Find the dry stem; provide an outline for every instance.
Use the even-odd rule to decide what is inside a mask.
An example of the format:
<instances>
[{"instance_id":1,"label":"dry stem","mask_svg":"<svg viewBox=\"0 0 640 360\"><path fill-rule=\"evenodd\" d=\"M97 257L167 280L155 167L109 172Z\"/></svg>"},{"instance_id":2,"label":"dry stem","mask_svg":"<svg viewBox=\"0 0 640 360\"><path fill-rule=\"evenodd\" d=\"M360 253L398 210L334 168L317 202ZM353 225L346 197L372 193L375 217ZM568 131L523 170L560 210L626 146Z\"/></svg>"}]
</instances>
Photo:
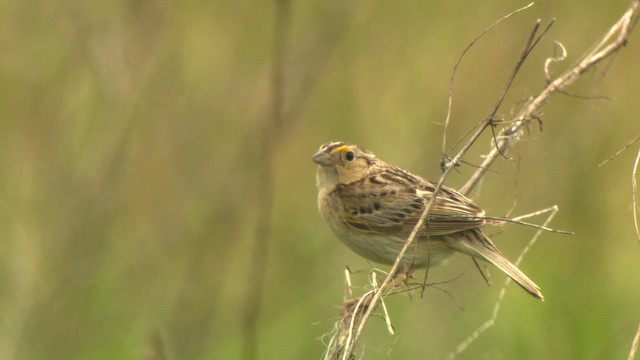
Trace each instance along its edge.
<instances>
[{"instance_id":1,"label":"dry stem","mask_svg":"<svg viewBox=\"0 0 640 360\"><path fill-rule=\"evenodd\" d=\"M628 356L627 360L634 360L636 352L640 344L640 324L639 324L633 341Z\"/></svg>"},{"instance_id":2,"label":"dry stem","mask_svg":"<svg viewBox=\"0 0 640 360\"><path fill-rule=\"evenodd\" d=\"M501 305L506 293L506 289L508 285L513 280L509 277L507 277L501 289L491 315L490 319L483 323L455 348L456 349L448 354L448 359L453 359L458 355L465 351L476 339L495 324ZM549 216L520 253L520 254L514 263L517 267L521 262L525 256L551 221L555 216L559 210L557 206L552 206L552 207L538 211L528 215L519 217L513 220L536 216L545 213L550 212Z\"/></svg>"},{"instance_id":3,"label":"dry stem","mask_svg":"<svg viewBox=\"0 0 640 360\"><path fill-rule=\"evenodd\" d=\"M637 181L636 183L638 165L640 161L640 149L636 156L634 163L632 174L632 203L633 211L634 225L637 239L640 243L640 229L638 221L638 216L637 193Z\"/></svg>"},{"instance_id":4,"label":"dry stem","mask_svg":"<svg viewBox=\"0 0 640 360\"><path fill-rule=\"evenodd\" d=\"M600 41L579 62L557 78L549 83L541 93L529 101L515 118L514 123L500 132L492 149L480 166L461 189L462 193L467 193L473 189L486 171L500 154L504 153L512 144L518 140L530 119L537 118L536 113L546 102L553 93L570 85L583 73L604 59L614 54L627 43L627 39L638 19L638 1L633 1L630 7L618 21L614 24ZM611 38L617 34L614 41L610 42Z\"/></svg>"},{"instance_id":5,"label":"dry stem","mask_svg":"<svg viewBox=\"0 0 640 360\"><path fill-rule=\"evenodd\" d=\"M637 189L637 171L640 161L640 150L638 150L634 163L632 171L631 185L632 187L632 194L631 199L634 225L636 237L640 244L640 227L638 219ZM604 166L607 163L615 158L628 149L632 145L639 140L640 140L640 136L634 139L626 144L623 148L619 150L613 155L598 165L600 167Z\"/></svg>"}]
</instances>

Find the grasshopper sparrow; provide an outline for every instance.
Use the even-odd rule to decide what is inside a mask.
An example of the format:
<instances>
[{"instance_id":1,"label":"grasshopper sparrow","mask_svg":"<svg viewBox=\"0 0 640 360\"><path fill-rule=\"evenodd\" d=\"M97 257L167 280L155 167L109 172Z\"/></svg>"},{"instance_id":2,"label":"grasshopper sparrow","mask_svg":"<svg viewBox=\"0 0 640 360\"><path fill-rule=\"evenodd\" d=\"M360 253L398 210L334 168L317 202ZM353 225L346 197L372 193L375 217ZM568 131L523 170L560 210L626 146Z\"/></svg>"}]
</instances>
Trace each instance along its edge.
<instances>
[{"instance_id":1,"label":"grasshopper sparrow","mask_svg":"<svg viewBox=\"0 0 640 360\"><path fill-rule=\"evenodd\" d=\"M323 144L312 159L318 166L316 178L318 190L318 205L320 213L338 237L355 252L372 261L385 264L392 264L421 216L425 206L433 195L435 184L379 159L372 153L356 145L339 142ZM511 262L504 257L479 227L492 222L484 217L484 211L459 192L443 186L431 210L427 224L420 232L401 263L402 270L437 265L457 251L490 262L509 276L524 289L537 299L543 300L543 296L538 286Z\"/></svg>"}]
</instances>

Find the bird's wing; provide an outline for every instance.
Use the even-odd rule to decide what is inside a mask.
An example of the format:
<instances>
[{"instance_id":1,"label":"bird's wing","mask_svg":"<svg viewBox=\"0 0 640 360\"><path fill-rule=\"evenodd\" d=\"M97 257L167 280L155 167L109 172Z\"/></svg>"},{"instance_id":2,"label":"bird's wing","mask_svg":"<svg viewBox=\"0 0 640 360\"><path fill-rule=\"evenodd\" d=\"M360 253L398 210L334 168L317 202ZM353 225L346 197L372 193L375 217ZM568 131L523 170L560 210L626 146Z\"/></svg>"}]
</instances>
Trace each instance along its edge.
<instances>
[{"instance_id":1,"label":"bird's wing","mask_svg":"<svg viewBox=\"0 0 640 360\"><path fill-rule=\"evenodd\" d=\"M395 167L392 171L387 170L381 173L370 175L355 183L341 186L336 190L342 202L344 220L354 231L372 234L393 235L407 237L411 232L420 218L433 193L434 184ZM470 200L456 191L443 186L431 210L428 221L421 231L422 236L432 235L433 236L442 235L479 227L487 222L483 219L484 212Z\"/></svg>"}]
</instances>

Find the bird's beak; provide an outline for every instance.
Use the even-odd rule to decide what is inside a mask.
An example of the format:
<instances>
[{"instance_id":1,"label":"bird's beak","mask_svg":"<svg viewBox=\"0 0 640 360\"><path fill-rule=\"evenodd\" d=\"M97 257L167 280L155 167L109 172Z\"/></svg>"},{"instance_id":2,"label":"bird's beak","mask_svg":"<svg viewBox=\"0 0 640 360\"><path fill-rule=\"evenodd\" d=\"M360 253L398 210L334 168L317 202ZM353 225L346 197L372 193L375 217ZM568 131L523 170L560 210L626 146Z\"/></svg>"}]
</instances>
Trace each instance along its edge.
<instances>
[{"instance_id":1,"label":"bird's beak","mask_svg":"<svg viewBox=\"0 0 640 360\"><path fill-rule=\"evenodd\" d=\"M312 161L320 165L325 166L329 166L333 165L333 161L332 157L323 150L320 150L312 156Z\"/></svg>"}]
</instances>

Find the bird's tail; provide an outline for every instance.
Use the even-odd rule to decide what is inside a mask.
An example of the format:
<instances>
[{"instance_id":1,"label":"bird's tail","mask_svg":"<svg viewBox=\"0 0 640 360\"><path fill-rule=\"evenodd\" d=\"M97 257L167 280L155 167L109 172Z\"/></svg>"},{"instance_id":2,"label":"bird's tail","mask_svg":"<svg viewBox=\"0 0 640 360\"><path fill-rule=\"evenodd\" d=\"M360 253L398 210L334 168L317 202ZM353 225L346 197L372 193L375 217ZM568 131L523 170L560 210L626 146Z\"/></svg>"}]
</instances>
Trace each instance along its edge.
<instances>
[{"instance_id":1,"label":"bird's tail","mask_svg":"<svg viewBox=\"0 0 640 360\"><path fill-rule=\"evenodd\" d=\"M504 257L486 235L479 229L471 229L454 234L456 239L449 242L449 246L458 251L489 262L497 267L533 296L544 302L544 298L538 286L523 273L519 268Z\"/></svg>"}]
</instances>

